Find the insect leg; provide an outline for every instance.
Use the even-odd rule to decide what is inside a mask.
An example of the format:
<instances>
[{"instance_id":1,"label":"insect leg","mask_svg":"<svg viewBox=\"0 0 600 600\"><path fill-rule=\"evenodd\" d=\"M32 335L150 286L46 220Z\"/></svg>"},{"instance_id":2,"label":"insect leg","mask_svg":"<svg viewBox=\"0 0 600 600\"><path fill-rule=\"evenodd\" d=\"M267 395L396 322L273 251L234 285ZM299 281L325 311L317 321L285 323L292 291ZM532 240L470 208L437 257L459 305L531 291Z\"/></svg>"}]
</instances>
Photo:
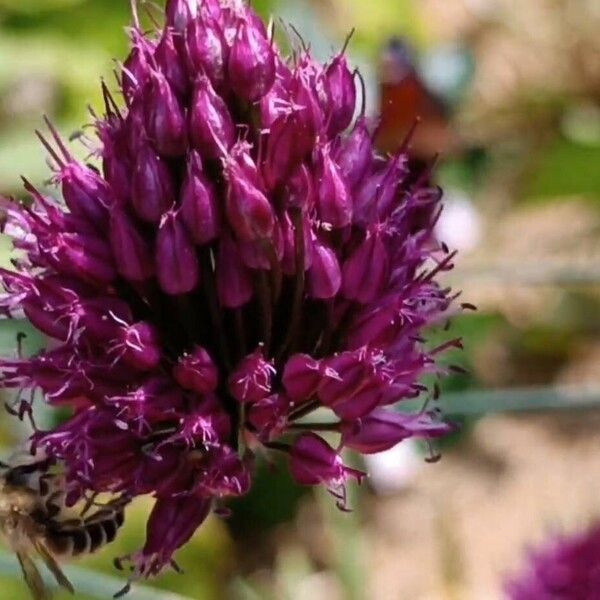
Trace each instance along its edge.
<instances>
[{"instance_id":1,"label":"insect leg","mask_svg":"<svg viewBox=\"0 0 600 600\"><path fill-rule=\"evenodd\" d=\"M16 552L23 573L24 579L31 592L32 596L34 600L51 600L51 597L44 583L40 573L37 567L31 558L25 552Z\"/></svg>"},{"instance_id":2,"label":"insect leg","mask_svg":"<svg viewBox=\"0 0 600 600\"><path fill-rule=\"evenodd\" d=\"M38 541L35 545L36 549L47 567L52 573L59 584L73 594L74 594L74 589L71 583L63 572L55 559L42 541Z\"/></svg>"}]
</instances>

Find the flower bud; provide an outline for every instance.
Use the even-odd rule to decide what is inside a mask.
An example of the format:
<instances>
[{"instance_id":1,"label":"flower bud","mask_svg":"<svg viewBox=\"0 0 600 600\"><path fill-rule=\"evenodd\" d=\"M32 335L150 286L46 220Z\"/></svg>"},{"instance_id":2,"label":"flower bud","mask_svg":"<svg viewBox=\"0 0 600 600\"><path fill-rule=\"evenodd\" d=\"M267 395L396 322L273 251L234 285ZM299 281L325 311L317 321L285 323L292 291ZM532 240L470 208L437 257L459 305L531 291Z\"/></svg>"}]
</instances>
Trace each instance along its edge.
<instances>
[{"instance_id":1,"label":"flower bud","mask_svg":"<svg viewBox=\"0 0 600 600\"><path fill-rule=\"evenodd\" d=\"M182 107L165 76L158 71L153 71L144 94L146 125L146 129L148 136L158 153L163 156L176 157L185 153L187 143L186 138L186 123Z\"/></svg>"},{"instance_id":2,"label":"flower bud","mask_svg":"<svg viewBox=\"0 0 600 600\"><path fill-rule=\"evenodd\" d=\"M138 154L132 182L132 200L133 206L138 216L145 221L158 224L164 212L172 206L175 200L175 192L172 177L169 169L165 162L147 145Z\"/></svg>"},{"instance_id":3,"label":"flower bud","mask_svg":"<svg viewBox=\"0 0 600 600\"><path fill-rule=\"evenodd\" d=\"M348 300L355 300L364 304L371 302L376 299L382 290L384 283L388 280L389 270L389 257L382 238L380 229L373 231L368 231L366 239L357 247L344 264L342 270L343 281L342 286L342 293Z\"/></svg>"},{"instance_id":4,"label":"flower bud","mask_svg":"<svg viewBox=\"0 0 600 600\"><path fill-rule=\"evenodd\" d=\"M210 449L203 457L203 469L212 476L196 478L196 489L192 488L192 492L199 496L211 496L219 498L244 495L250 487L250 474L238 454L230 447L223 445Z\"/></svg>"},{"instance_id":5,"label":"flower bud","mask_svg":"<svg viewBox=\"0 0 600 600\"><path fill-rule=\"evenodd\" d=\"M153 575L158 573L163 563L169 560L164 558L171 556L177 549L188 541L211 512L212 504L212 498L207 495L203 497L186 495L184 496L169 496L157 498L148 519L146 540L141 554L146 565L145 576Z\"/></svg>"},{"instance_id":6,"label":"flower bud","mask_svg":"<svg viewBox=\"0 0 600 600\"><path fill-rule=\"evenodd\" d=\"M243 140L239 140L231 149L230 156L241 170L243 174L255 187L262 188L263 186L263 181L255 162L253 159L251 154L253 145Z\"/></svg>"},{"instance_id":7,"label":"flower bud","mask_svg":"<svg viewBox=\"0 0 600 600\"><path fill-rule=\"evenodd\" d=\"M320 299L326 299L333 298L339 291L341 284L341 275L340 266L336 256L335 252L318 241L315 241L312 250L312 263L307 275L307 283L308 293L310 297Z\"/></svg>"},{"instance_id":8,"label":"flower bud","mask_svg":"<svg viewBox=\"0 0 600 600\"><path fill-rule=\"evenodd\" d=\"M121 82L124 96L127 100L133 98L137 91L143 89L148 79L150 72L150 62L154 49L154 45L137 30L133 29L132 36L133 47L129 55L123 64Z\"/></svg>"},{"instance_id":9,"label":"flower bud","mask_svg":"<svg viewBox=\"0 0 600 600\"><path fill-rule=\"evenodd\" d=\"M376 196L377 210L377 220L381 222L388 218L393 210L398 204L398 192L400 185L405 178L408 172L408 157L404 154L398 154L390 160L384 172L380 187Z\"/></svg>"},{"instance_id":10,"label":"flower bud","mask_svg":"<svg viewBox=\"0 0 600 600\"><path fill-rule=\"evenodd\" d=\"M315 393L321 379L321 362L306 354L295 354L288 359L284 368L282 382L288 396L295 403L310 399Z\"/></svg>"},{"instance_id":11,"label":"flower bud","mask_svg":"<svg viewBox=\"0 0 600 600\"><path fill-rule=\"evenodd\" d=\"M192 104L190 119L190 134L192 143L203 158L212 159L220 158L234 144L236 136L235 126L226 104L221 97L216 94L208 78L202 75L197 81Z\"/></svg>"},{"instance_id":12,"label":"flower bud","mask_svg":"<svg viewBox=\"0 0 600 600\"><path fill-rule=\"evenodd\" d=\"M155 52L154 57L156 64L167 80L173 91L180 97L185 95L189 86L189 79L179 51L175 43L173 32L172 28L166 28L158 45Z\"/></svg>"},{"instance_id":13,"label":"flower bud","mask_svg":"<svg viewBox=\"0 0 600 600\"><path fill-rule=\"evenodd\" d=\"M207 15L200 19L195 19L188 24L185 34L185 50L188 69L193 79L198 74L204 73L210 80L215 89L219 89L223 86L226 76L226 54L227 48L219 24L211 17Z\"/></svg>"},{"instance_id":14,"label":"flower bud","mask_svg":"<svg viewBox=\"0 0 600 600\"><path fill-rule=\"evenodd\" d=\"M173 28L175 31L182 32L190 22L196 19L199 11L198 0L167 0L166 9L166 25Z\"/></svg>"},{"instance_id":15,"label":"flower bud","mask_svg":"<svg viewBox=\"0 0 600 600\"><path fill-rule=\"evenodd\" d=\"M227 235L222 235L219 244L216 262L216 267L215 271L217 283L217 288L219 300L222 305L228 308L239 308L248 302L253 297L253 288L251 275L249 270L243 263L235 243L231 237Z\"/></svg>"},{"instance_id":16,"label":"flower bud","mask_svg":"<svg viewBox=\"0 0 600 600\"><path fill-rule=\"evenodd\" d=\"M342 459L336 451L332 448L320 437L313 433L304 433L296 440L291 451L290 471L295 480L302 485L316 485L322 483L332 486L343 485L348 478L353 477L360 482L365 473L344 466Z\"/></svg>"},{"instance_id":17,"label":"flower bud","mask_svg":"<svg viewBox=\"0 0 600 600\"><path fill-rule=\"evenodd\" d=\"M132 161L136 160L140 151L148 145L148 135L146 131L146 117L144 105L144 94L137 94L132 102L125 120L125 131L124 136L126 143L126 148Z\"/></svg>"},{"instance_id":18,"label":"flower bud","mask_svg":"<svg viewBox=\"0 0 600 600\"><path fill-rule=\"evenodd\" d=\"M345 184L336 165L331 157L329 146L321 147L320 156L318 189L317 194L317 205L319 217L322 221L329 224L334 228L339 228L344 227L350 223L352 219L352 201Z\"/></svg>"},{"instance_id":19,"label":"flower bud","mask_svg":"<svg viewBox=\"0 0 600 600\"><path fill-rule=\"evenodd\" d=\"M117 297L104 297L87 299L79 303L74 315L74 320L77 325L87 337L104 343L112 341L120 336L124 324L126 328L133 319L131 311L127 303Z\"/></svg>"},{"instance_id":20,"label":"flower bud","mask_svg":"<svg viewBox=\"0 0 600 600\"><path fill-rule=\"evenodd\" d=\"M122 343L123 347L122 356L122 360L131 367L141 371L149 371L156 368L160 364L161 356L161 349L156 329L148 323L144 322L139 322L123 329L123 336Z\"/></svg>"},{"instance_id":21,"label":"flower bud","mask_svg":"<svg viewBox=\"0 0 600 600\"><path fill-rule=\"evenodd\" d=\"M285 189L285 204L287 208L298 208L310 211L315 201L315 189L312 175L306 165L302 164L289 179Z\"/></svg>"},{"instance_id":22,"label":"flower bud","mask_svg":"<svg viewBox=\"0 0 600 600\"><path fill-rule=\"evenodd\" d=\"M377 346L385 346L390 343L398 329L402 327L402 321L400 308L404 300L398 295L393 295L380 301L373 303L358 313L348 331L347 343L348 349L355 349L370 344Z\"/></svg>"},{"instance_id":23,"label":"flower bud","mask_svg":"<svg viewBox=\"0 0 600 600\"><path fill-rule=\"evenodd\" d=\"M432 419L428 414L420 414L416 415L389 411L382 409L376 409L366 416L355 422L342 422L342 441L343 445L364 454L372 454L388 450L406 438L413 437L430 439L444 436L453 430L451 425Z\"/></svg>"},{"instance_id":24,"label":"flower bud","mask_svg":"<svg viewBox=\"0 0 600 600\"><path fill-rule=\"evenodd\" d=\"M155 268L150 246L132 219L123 207L117 205L112 208L110 215L110 224L109 233L112 250L118 273L128 281L139 282L147 280L154 276Z\"/></svg>"},{"instance_id":25,"label":"flower bud","mask_svg":"<svg viewBox=\"0 0 600 600\"><path fill-rule=\"evenodd\" d=\"M237 34L229 55L228 72L232 88L239 97L249 102L254 102L260 99L269 91L275 79L275 60L273 50L269 42L259 30L246 20L241 20L238 26Z\"/></svg>"},{"instance_id":26,"label":"flower bud","mask_svg":"<svg viewBox=\"0 0 600 600\"><path fill-rule=\"evenodd\" d=\"M377 197L385 175L385 173L381 172L370 173L367 171L361 182L357 182L357 186L354 192L353 213L353 218L355 223L363 226L377 221Z\"/></svg>"},{"instance_id":27,"label":"flower bud","mask_svg":"<svg viewBox=\"0 0 600 600\"><path fill-rule=\"evenodd\" d=\"M302 121L305 128L315 136L326 133L323 131L324 115L317 94L317 87L316 82L318 79L320 69L318 70L315 64L311 62L304 67L297 69L295 76L291 83L292 88L291 101L293 105L300 108L299 113Z\"/></svg>"},{"instance_id":28,"label":"flower bud","mask_svg":"<svg viewBox=\"0 0 600 600\"><path fill-rule=\"evenodd\" d=\"M315 138L314 132L308 128L298 109L294 109L276 118L271 126L267 141L266 156L262 169L265 181L270 189L274 189L290 175L313 149Z\"/></svg>"},{"instance_id":29,"label":"flower bud","mask_svg":"<svg viewBox=\"0 0 600 600\"><path fill-rule=\"evenodd\" d=\"M387 382L382 369L376 365L378 358L374 353L367 353L362 349L344 352L324 360L323 367L324 376L318 387L317 394L321 401L343 419L349 420L359 418L369 413L381 402Z\"/></svg>"},{"instance_id":30,"label":"flower bud","mask_svg":"<svg viewBox=\"0 0 600 600\"><path fill-rule=\"evenodd\" d=\"M64 274L82 278L88 282L105 284L110 283L116 278L116 272L110 246L100 238L84 234L75 234L61 233L55 235L50 242L52 246L49 250L54 268L59 272Z\"/></svg>"},{"instance_id":31,"label":"flower bud","mask_svg":"<svg viewBox=\"0 0 600 600\"><path fill-rule=\"evenodd\" d=\"M352 132L346 137L342 139L333 154L340 173L349 189L353 190L359 182L361 182L373 158L372 143L371 136L367 128L365 119L361 118L357 122Z\"/></svg>"},{"instance_id":32,"label":"flower bud","mask_svg":"<svg viewBox=\"0 0 600 600\"><path fill-rule=\"evenodd\" d=\"M181 197L181 218L188 232L195 243L200 245L208 243L218 236L220 228L220 217L213 185L203 176L200 156L195 151L190 154L188 161L187 175L182 186Z\"/></svg>"},{"instance_id":33,"label":"flower bud","mask_svg":"<svg viewBox=\"0 0 600 600\"><path fill-rule=\"evenodd\" d=\"M206 19L207 17L211 17L216 20L219 20L223 18L223 8L221 4L221 0L202 0L200 4L200 14L203 19ZM246 8L247 13L249 8ZM232 3L232 9L234 6Z\"/></svg>"},{"instance_id":34,"label":"flower bud","mask_svg":"<svg viewBox=\"0 0 600 600\"><path fill-rule=\"evenodd\" d=\"M200 395L204 395L214 391L218 382L218 372L216 367L209 354L204 348L197 346L191 353L182 355L177 364L173 369L173 375L177 381L183 388L194 392Z\"/></svg>"},{"instance_id":35,"label":"flower bud","mask_svg":"<svg viewBox=\"0 0 600 600\"><path fill-rule=\"evenodd\" d=\"M120 133L114 135L111 140L102 139L103 146L102 153L104 175L117 201L124 202L130 198L131 190L131 177L132 165L127 150L126 131L126 127L121 127Z\"/></svg>"},{"instance_id":36,"label":"flower bud","mask_svg":"<svg viewBox=\"0 0 600 600\"><path fill-rule=\"evenodd\" d=\"M198 261L195 248L186 231L178 212L170 209L161 220L156 241L157 273L160 286L167 294L174 295L184 294L191 291L197 286L200 277Z\"/></svg>"},{"instance_id":37,"label":"flower bud","mask_svg":"<svg viewBox=\"0 0 600 600\"><path fill-rule=\"evenodd\" d=\"M345 420L351 420L361 418L372 411L378 406L382 405L384 401L384 394L388 389L385 383L375 377L371 377L363 383L361 387L356 390L356 393L349 395L345 398L340 397L335 404L331 407L335 414Z\"/></svg>"},{"instance_id":38,"label":"flower bud","mask_svg":"<svg viewBox=\"0 0 600 600\"><path fill-rule=\"evenodd\" d=\"M259 102L261 124L266 129L270 129L277 118L287 114L291 109L291 104L289 96L289 87L283 82L281 77L277 76L270 90ZM279 71L280 60L276 64L276 70Z\"/></svg>"},{"instance_id":39,"label":"flower bud","mask_svg":"<svg viewBox=\"0 0 600 600\"><path fill-rule=\"evenodd\" d=\"M56 311L51 309L48 305L46 299L42 300L37 295L29 296L29 295L22 300L23 312L28 321L37 329L46 335L61 341L67 341L73 333L70 319L60 318L62 315L57 318Z\"/></svg>"},{"instance_id":40,"label":"flower bud","mask_svg":"<svg viewBox=\"0 0 600 600\"><path fill-rule=\"evenodd\" d=\"M228 389L232 396L240 403L255 402L267 397L271 391L271 380L275 370L272 363L264 358L263 350L259 347L256 351L242 359L230 376L228 380Z\"/></svg>"},{"instance_id":41,"label":"flower bud","mask_svg":"<svg viewBox=\"0 0 600 600\"><path fill-rule=\"evenodd\" d=\"M283 394L274 394L253 403L248 407L247 416L247 420L255 431L261 441L271 441L281 436L285 431L288 424L288 415L291 407L290 400Z\"/></svg>"},{"instance_id":42,"label":"flower bud","mask_svg":"<svg viewBox=\"0 0 600 600\"><path fill-rule=\"evenodd\" d=\"M331 137L346 129L350 124L354 115L356 103L356 89L353 75L348 68L347 61L344 55L340 53L327 68L324 73L325 85L329 101L328 106L328 131Z\"/></svg>"},{"instance_id":43,"label":"flower bud","mask_svg":"<svg viewBox=\"0 0 600 600\"><path fill-rule=\"evenodd\" d=\"M62 167L59 176L62 186L63 196L66 204L74 215L84 218L97 229L104 230L108 221L108 208L112 201L110 189L105 180L93 170L76 162L72 162Z\"/></svg>"},{"instance_id":44,"label":"flower bud","mask_svg":"<svg viewBox=\"0 0 600 600\"><path fill-rule=\"evenodd\" d=\"M230 158L225 160L224 173L228 183L228 189L225 208L228 221L238 238L243 241L251 241L269 238L273 231L275 218L272 206L263 192L257 188L237 161Z\"/></svg>"}]
</instances>

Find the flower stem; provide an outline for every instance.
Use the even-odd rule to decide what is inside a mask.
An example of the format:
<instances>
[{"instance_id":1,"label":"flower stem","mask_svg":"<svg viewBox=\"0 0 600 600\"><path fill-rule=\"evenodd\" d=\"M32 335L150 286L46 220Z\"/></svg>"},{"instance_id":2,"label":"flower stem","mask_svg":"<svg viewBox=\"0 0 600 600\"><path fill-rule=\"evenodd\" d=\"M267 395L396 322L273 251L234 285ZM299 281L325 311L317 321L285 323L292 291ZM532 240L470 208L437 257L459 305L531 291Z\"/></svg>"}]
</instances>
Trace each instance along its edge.
<instances>
[{"instance_id":1,"label":"flower stem","mask_svg":"<svg viewBox=\"0 0 600 600\"><path fill-rule=\"evenodd\" d=\"M290 417L290 421L294 421L303 417L315 410L320 406L318 400L310 400L309 402L299 407L291 413Z\"/></svg>"},{"instance_id":2,"label":"flower stem","mask_svg":"<svg viewBox=\"0 0 600 600\"><path fill-rule=\"evenodd\" d=\"M304 294L305 282L305 273L304 269L305 261L305 254L304 235L301 210L297 208L290 210L291 219L294 229L295 259L295 270L294 293L292 301L291 316L287 334L285 339L278 353L278 360L282 357L288 349L293 352L296 339L297 330L302 312L302 302Z\"/></svg>"},{"instance_id":3,"label":"flower stem","mask_svg":"<svg viewBox=\"0 0 600 600\"><path fill-rule=\"evenodd\" d=\"M228 371L232 371L232 366L230 354L228 349L222 316L218 302L215 284L214 280L213 263L211 259L211 251L208 247L201 251L200 257L202 270L202 286L207 302L210 316L215 334L215 341L224 363Z\"/></svg>"},{"instance_id":4,"label":"flower stem","mask_svg":"<svg viewBox=\"0 0 600 600\"><path fill-rule=\"evenodd\" d=\"M269 354L272 332L272 310L271 299L267 271L261 270L257 272L256 284L256 290L261 312L262 336L266 355Z\"/></svg>"},{"instance_id":5,"label":"flower stem","mask_svg":"<svg viewBox=\"0 0 600 600\"><path fill-rule=\"evenodd\" d=\"M280 442L278 442L272 441L274 442L268 442L263 445L268 448L273 450L277 450L282 452L289 453L291 448L292 447L288 444Z\"/></svg>"},{"instance_id":6,"label":"flower stem","mask_svg":"<svg viewBox=\"0 0 600 600\"><path fill-rule=\"evenodd\" d=\"M240 358L246 355L247 349L247 344L246 335L243 318L242 307L234 309L234 323L238 346Z\"/></svg>"},{"instance_id":7,"label":"flower stem","mask_svg":"<svg viewBox=\"0 0 600 600\"><path fill-rule=\"evenodd\" d=\"M290 430L297 431L302 431L306 430L311 431L327 431L338 432L341 424L340 422L330 423L306 422L301 423L292 423L289 427Z\"/></svg>"}]
</instances>

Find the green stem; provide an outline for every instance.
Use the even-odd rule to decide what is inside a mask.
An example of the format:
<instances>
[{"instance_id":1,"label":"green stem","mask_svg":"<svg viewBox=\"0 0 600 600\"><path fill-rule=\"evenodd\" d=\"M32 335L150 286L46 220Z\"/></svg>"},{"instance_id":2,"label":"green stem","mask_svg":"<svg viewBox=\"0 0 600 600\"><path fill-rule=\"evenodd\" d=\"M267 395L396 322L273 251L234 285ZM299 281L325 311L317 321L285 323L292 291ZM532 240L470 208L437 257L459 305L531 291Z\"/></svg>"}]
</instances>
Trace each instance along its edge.
<instances>
[{"instance_id":1,"label":"green stem","mask_svg":"<svg viewBox=\"0 0 600 600\"><path fill-rule=\"evenodd\" d=\"M538 386L490 390L467 390L460 392L443 393L435 404L444 413L449 415L478 416L495 413L535 411L588 409L597 408L600 404L600 386L586 386ZM422 399L401 402L398 406L399 410L418 411L422 408Z\"/></svg>"},{"instance_id":2,"label":"green stem","mask_svg":"<svg viewBox=\"0 0 600 600\"><path fill-rule=\"evenodd\" d=\"M310 423L309 422L305 423L293 423L289 425L289 430L300 431L326 431L339 432L340 427L341 423L318 423L314 422Z\"/></svg>"}]
</instances>

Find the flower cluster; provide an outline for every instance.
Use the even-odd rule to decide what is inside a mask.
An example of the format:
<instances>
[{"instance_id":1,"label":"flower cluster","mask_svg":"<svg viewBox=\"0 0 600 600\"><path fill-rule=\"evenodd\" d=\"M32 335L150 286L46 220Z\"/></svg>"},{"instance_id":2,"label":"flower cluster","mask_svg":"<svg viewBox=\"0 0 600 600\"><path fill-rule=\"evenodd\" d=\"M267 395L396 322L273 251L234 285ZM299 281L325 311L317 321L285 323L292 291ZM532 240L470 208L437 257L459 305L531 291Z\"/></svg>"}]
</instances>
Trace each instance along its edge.
<instances>
[{"instance_id":1,"label":"flower cluster","mask_svg":"<svg viewBox=\"0 0 600 600\"><path fill-rule=\"evenodd\" d=\"M556 538L544 547L532 553L529 563L520 575L507 582L506 589L507 596L512 600L600 600L600 524L596 524L586 530L575 535Z\"/></svg>"},{"instance_id":2,"label":"flower cluster","mask_svg":"<svg viewBox=\"0 0 600 600\"><path fill-rule=\"evenodd\" d=\"M345 507L345 483L364 474L344 465L339 451L345 447L364 453L380 452L411 436L430 440L450 430L432 411L410 414L395 412L391 405L424 392L421 376L447 372L435 359L459 340L428 349L421 335L423 328L446 318L454 296L436 283L436 275L452 267L453 254L432 235L442 192L428 184L429 175L408 174L406 152L387 157L376 154L367 121L357 104L357 74L350 70L343 51L321 66L304 47L284 59L260 18L239 0L169 0L163 29L144 34L134 18L132 49L120 72L120 102L104 84L104 116L93 114L102 168L78 162L48 120L50 135L37 133L52 161L64 203L47 197L26 181L30 202L5 202L5 228L19 252L14 271L0 271L6 292L0 303L6 315L24 314L36 328L54 340L49 349L31 358L4 359L0 364L2 387L40 391L49 405L70 407L71 417L52 431L37 431L32 440L66 465L71 502L95 492L156 497L144 547L131 557L137 576L152 576L171 562L174 551L186 542L220 499L245 494L250 487L252 457L265 452L285 452L294 478L301 484L325 484ZM311 423L308 414L325 409L331 421ZM338 433L339 445L333 448L318 432Z\"/></svg>"}]
</instances>

